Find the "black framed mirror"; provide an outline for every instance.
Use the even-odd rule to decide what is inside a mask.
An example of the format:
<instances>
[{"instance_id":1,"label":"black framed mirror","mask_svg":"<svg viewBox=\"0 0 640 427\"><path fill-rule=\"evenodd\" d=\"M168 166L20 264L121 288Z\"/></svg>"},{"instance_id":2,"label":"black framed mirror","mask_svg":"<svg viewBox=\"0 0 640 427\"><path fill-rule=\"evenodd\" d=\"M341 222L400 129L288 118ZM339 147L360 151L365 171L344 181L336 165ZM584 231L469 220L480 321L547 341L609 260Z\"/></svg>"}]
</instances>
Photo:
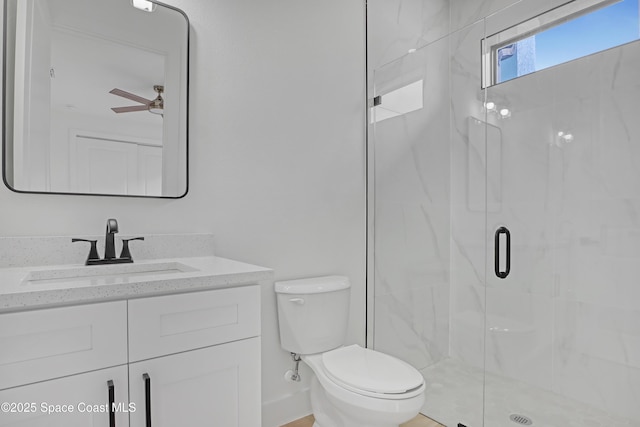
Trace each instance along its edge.
<instances>
[{"instance_id":1,"label":"black framed mirror","mask_svg":"<svg viewBox=\"0 0 640 427\"><path fill-rule=\"evenodd\" d=\"M182 10L159 2L144 0L4 0L3 88L3 180L10 189L17 192L175 198L183 197L188 191L188 126L189 20Z\"/></svg>"}]
</instances>

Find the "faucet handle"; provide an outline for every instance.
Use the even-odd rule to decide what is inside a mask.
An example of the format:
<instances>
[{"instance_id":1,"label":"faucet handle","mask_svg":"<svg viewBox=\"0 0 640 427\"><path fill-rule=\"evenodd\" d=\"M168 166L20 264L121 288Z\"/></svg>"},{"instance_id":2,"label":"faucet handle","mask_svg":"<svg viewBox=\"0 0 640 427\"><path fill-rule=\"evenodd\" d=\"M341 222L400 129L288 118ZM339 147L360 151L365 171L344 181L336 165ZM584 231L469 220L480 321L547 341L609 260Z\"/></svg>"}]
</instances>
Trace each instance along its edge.
<instances>
[{"instance_id":1,"label":"faucet handle","mask_svg":"<svg viewBox=\"0 0 640 427\"><path fill-rule=\"evenodd\" d=\"M89 265L90 261L99 260L100 258L97 249L97 240L91 240L76 238L72 238L72 243L75 242L88 242L91 244L90 249L90 251L87 259L85 265Z\"/></svg>"},{"instance_id":2,"label":"faucet handle","mask_svg":"<svg viewBox=\"0 0 640 427\"><path fill-rule=\"evenodd\" d=\"M132 259L132 257L128 245L129 241L136 240L144 240L144 237L134 237L136 238L122 239L122 251L120 255L121 259L125 258L126 259Z\"/></svg>"}]
</instances>

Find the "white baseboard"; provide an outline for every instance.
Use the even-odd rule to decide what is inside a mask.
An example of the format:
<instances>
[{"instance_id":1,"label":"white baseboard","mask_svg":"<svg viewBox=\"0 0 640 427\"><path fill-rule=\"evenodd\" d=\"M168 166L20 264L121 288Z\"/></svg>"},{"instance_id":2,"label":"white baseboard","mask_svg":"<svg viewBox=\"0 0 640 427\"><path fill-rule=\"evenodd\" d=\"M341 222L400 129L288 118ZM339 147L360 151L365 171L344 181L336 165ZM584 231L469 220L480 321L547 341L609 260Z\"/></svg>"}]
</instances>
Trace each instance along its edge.
<instances>
[{"instance_id":1,"label":"white baseboard","mask_svg":"<svg viewBox=\"0 0 640 427\"><path fill-rule=\"evenodd\" d=\"M262 427L279 427L297 419L302 418L312 413L310 402L309 389L307 388L297 393L284 396L280 399L262 403Z\"/></svg>"}]
</instances>

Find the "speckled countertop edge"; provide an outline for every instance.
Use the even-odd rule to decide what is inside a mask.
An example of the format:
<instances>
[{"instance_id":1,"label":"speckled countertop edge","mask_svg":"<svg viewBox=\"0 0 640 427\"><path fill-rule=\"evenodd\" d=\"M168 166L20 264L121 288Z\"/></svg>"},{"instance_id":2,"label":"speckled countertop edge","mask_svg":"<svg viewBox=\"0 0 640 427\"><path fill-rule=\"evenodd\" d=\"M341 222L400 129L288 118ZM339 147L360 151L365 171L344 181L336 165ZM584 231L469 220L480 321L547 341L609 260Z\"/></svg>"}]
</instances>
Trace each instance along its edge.
<instances>
[{"instance_id":1,"label":"speckled countertop edge","mask_svg":"<svg viewBox=\"0 0 640 427\"><path fill-rule=\"evenodd\" d=\"M58 284L55 288L37 289L20 288L21 284L11 283L3 283L5 278L15 281L17 277L25 277L33 268L0 269L0 313L12 312L61 306L136 298L250 285L273 280L274 274L271 269L217 257L198 257L148 261L152 262L178 262L195 267L196 271L164 276L140 277L125 283L67 286L63 283ZM68 266L73 269L78 266Z\"/></svg>"}]
</instances>

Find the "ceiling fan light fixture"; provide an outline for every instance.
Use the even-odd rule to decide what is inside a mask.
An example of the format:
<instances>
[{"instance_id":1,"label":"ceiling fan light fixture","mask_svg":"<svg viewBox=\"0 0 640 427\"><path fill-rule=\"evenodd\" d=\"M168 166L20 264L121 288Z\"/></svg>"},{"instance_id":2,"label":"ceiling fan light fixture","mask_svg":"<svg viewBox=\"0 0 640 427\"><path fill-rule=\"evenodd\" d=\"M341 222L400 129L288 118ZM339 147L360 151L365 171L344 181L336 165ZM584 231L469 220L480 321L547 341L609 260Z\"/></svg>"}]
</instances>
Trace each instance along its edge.
<instances>
[{"instance_id":1,"label":"ceiling fan light fixture","mask_svg":"<svg viewBox=\"0 0 640 427\"><path fill-rule=\"evenodd\" d=\"M154 85L154 91L158 94L155 99L153 99L149 105L148 109L150 113L159 115L163 115L164 105L164 101L162 97L162 93L164 92L164 85Z\"/></svg>"},{"instance_id":2,"label":"ceiling fan light fixture","mask_svg":"<svg viewBox=\"0 0 640 427\"><path fill-rule=\"evenodd\" d=\"M155 11L157 5L154 3L150 1L146 0L131 0L133 7L147 12L151 12Z\"/></svg>"},{"instance_id":3,"label":"ceiling fan light fixture","mask_svg":"<svg viewBox=\"0 0 640 427\"><path fill-rule=\"evenodd\" d=\"M138 105L119 107L112 107L111 109L116 113L126 113L144 111L148 111L153 114L159 115L163 117L164 101L162 97L164 90L164 85L154 85L153 88L157 95L153 100L150 100L135 94L116 88L112 89L109 93L115 95L137 102L142 105Z\"/></svg>"}]
</instances>

